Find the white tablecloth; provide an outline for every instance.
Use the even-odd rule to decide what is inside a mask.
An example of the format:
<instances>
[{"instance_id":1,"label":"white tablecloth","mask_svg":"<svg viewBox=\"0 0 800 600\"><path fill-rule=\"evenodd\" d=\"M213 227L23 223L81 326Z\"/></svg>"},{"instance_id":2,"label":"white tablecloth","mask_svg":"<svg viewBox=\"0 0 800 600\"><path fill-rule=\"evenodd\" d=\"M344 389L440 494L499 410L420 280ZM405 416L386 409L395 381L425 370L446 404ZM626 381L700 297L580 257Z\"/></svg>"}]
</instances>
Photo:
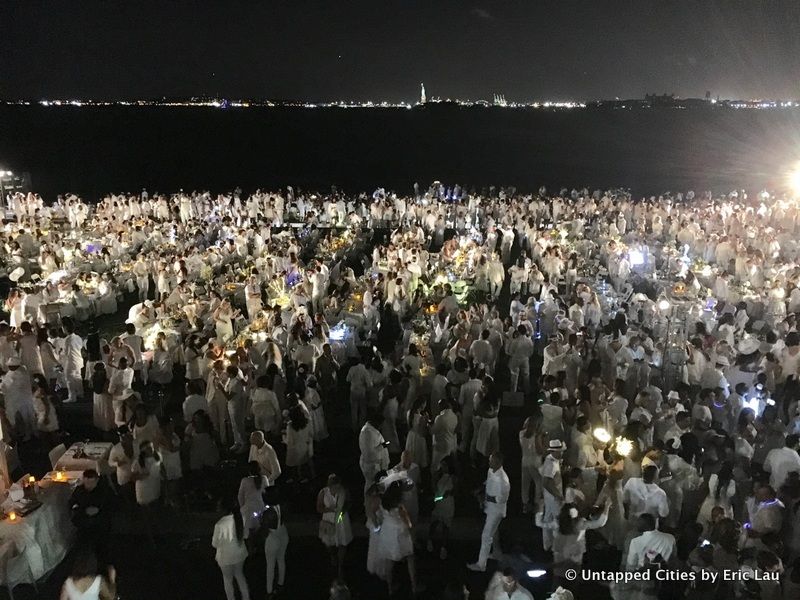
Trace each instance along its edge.
<instances>
[{"instance_id":1,"label":"white tablecloth","mask_svg":"<svg viewBox=\"0 0 800 600\"><path fill-rule=\"evenodd\" d=\"M37 580L49 573L64 559L72 543L74 536L74 528L70 520L69 499L73 487L66 483L42 482L38 498L42 506L28 515L13 521L6 519L0 522L0 540L10 540L14 542L17 555L9 562L8 577L13 584L30 582L31 576Z\"/></svg>"},{"instance_id":2,"label":"white tablecloth","mask_svg":"<svg viewBox=\"0 0 800 600\"><path fill-rule=\"evenodd\" d=\"M80 442L72 445L58 461L55 468L59 470L83 472L88 469L94 469L101 475L110 474L112 470L108 463L109 454L113 446L113 443L97 442L90 442L87 444ZM85 456L81 458L76 458L75 455L80 449L83 449Z\"/></svg>"}]
</instances>

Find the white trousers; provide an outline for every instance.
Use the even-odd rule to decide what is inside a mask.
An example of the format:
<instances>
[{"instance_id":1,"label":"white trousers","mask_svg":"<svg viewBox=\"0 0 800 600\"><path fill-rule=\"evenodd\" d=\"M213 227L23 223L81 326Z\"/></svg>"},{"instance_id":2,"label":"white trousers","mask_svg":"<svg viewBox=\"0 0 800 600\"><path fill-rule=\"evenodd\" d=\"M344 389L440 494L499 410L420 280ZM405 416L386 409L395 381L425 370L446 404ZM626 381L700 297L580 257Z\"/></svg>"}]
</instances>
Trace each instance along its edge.
<instances>
[{"instance_id":1,"label":"white trousers","mask_svg":"<svg viewBox=\"0 0 800 600\"><path fill-rule=\"evenodd\" d=\"M494 546L495 550L500 549L496 539L499 526L503 516L501 512L493 508L487 513L484 526L481 537L481 544L478 561L478 566L485 569L487 561Z\"/></svg>"}]
</instances>

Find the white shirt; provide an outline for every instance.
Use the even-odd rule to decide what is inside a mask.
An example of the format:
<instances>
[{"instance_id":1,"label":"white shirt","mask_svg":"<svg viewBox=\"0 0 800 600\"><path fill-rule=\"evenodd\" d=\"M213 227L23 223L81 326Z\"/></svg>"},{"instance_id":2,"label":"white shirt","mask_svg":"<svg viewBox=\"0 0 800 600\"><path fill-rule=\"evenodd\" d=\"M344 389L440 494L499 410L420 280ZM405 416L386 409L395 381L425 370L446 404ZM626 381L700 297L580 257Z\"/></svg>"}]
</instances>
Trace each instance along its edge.
<instances>
[{"instance_id":1,"label":"white shirt","mask_svg":"<svg viewBox=\"0 0 800 600\"><path fill-rule=\"evenodd\" d=\"M276 453L274 449L269 443L265 442L260 448L254 445L251 445L248 458L248 462L255 461L260 465L262 474L266 476L270 485L274 484L275 480L281 475L281 467Z\"/></svg>"},{"instance_id":2,"label":"white shirt","mask_svg":"<svg viewBox=\"0 0 800 600\"><path fill-rule=\"evenodd\" d=\"M367 422L362 428L359 437L359 446L361 454L360 461L362 465L367 465L376 466L380 469L388 468L389 458L387 448L382 445L385 441L383 435L373 426Z\"/></svg>"},{"instance_id":3,"label":"white shirt","mask_svg":"<svg viewBox=\"0 0 800 600\"><path fill-rule=\"evenodd\" d=\"M633 569L639 568L656 560L657 556L661 556L665 562L669 560L675 549L675 539L672 535L655 530L645 532L641 535L631 540L626 561L626 568Z\"/></svg>"},{"instance_id":4,"label":"white shirt","mask_svg":"<svg viewBox=\"0 0 800 600\"><path fill-rule=\"evenodd\" d=\"M623 501L629 505L629 518L633 518L645 513L650 514L655 517L666 517L669 513L669 506L666 494L657 484L653 483L647 484L640 478L631 478L625 484L623 488Z\"/></svg>"},{"instance_id":5,"label":"white shirt","mask_svg":"<svg viewBox=\"0 0 800 600\"><path fill-rule=\"evenodd\" d=\"M501 467L494 471L490 468L487 473L487 477L485 485L485 491L486 497L493 497L495 501L493 502L487 500L484 510L487 514L491 512L498 513L506 517L507 504L510 492L510 483L507 475L503 468Z\"/></svg>"},{"instance_id":6,"label":"white shirt","mask_svg":"<svg viewBox=\"0 0 800 600\"><path fill-rule=\"evenodd\" d=\"M64 350L63 363L65 371L70 372L79 371L84 365L82 353L83 341L81 337L73 333L65 337L64 344Z\"/></svg>"}]
</instances>

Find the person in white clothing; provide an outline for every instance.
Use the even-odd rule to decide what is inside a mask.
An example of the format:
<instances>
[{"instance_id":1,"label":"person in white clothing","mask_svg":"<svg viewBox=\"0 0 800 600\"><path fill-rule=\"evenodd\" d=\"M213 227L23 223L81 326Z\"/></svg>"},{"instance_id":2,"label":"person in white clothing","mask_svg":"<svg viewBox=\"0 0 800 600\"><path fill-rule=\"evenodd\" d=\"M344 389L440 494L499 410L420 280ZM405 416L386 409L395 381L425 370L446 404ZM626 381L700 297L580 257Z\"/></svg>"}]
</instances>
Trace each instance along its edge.
<instances>
[{"instance_id":1,"label":"person in white clothing","mask_svg":"<svg viewBox=\"0 0 800 600\"><path fill-rule=\"evenodd\" d=\"M36 427L36 418L31 379L26 368L22 366L19 358L13 356L7 360L8 371L0 381L0 392L4 398L6 415L15 433L15 437L25 440L30 438Z\"/></svg>"},{"instance_id":2,"label":"person in white clothing","mask_svg":"<svg viewBox=\"0 0 800 600\"><path fill-rule=\"evenodd\" d=\"M766 472L770 474L770 478L769 482L771 487L777 490L781 488L791 472L800 473L800 456L797 451L798 446L799 436L795 434L791 434L786 437L784 447L770 450L766 457L763 467Z\"/></svg>"},{"instance_id":3,"label":"person in white clothing","mask_svg":"<svg viewBox=\"0 0 800 600\"><path fill-rule=\"evenodd\" d=\"M382 416L376 411L372 411L367 418L367 422L362 428L359 435L360 461L360 467L365 480L365 492L373 483L377 473L388 468L389 464L388 442L385 441L380 431Z\"/></svg>"},{"instance_id":4,"label":"person in white clothing","mask_svg":"<svg viewBox=\"0 0 800 600\"><path fill-rule=\"evenodd\" d=\"M666 517L669 513L669 504L666 493L655 482L658 475L658 467L651 464L642 469L642 477L632 477L625 484L623 488L623 503L627 520L631 520L643 514L650 514L656 519Z\"/></svg>"},{"instance_id":5,"label":"person in white clothing","mask_svg":"<svg viewBox=\"0 0 800 600\"><path fill-rule=\"evenodd\" d=\"M513 569L507 568L500 572L498 572L492 577L485 593L484 600L533 600L533 595L525 588L520 583Z\"/></svg>"},{"instance_id":6,"label":"person in white clothing","mask_svg":"<svg viewBox=\"0 0 800 600\"><path fill-rule=\"evenodd\" d=\"M510 485L508 477L503 468L503 455L498 452L493 452L489 458L489 468L485 484L483 508L486 517L481 539L481 545L477 562L467 565L470 570L482 572L486 570L486 566L490 553L494 550L495 555L499 554L499 545L497 536L500 523L506 515L508 501L510 493Z\"/></svg>"},{"instance_id":7,"label":"person in white clothing","mask_svg":"<svg viewBox=\"0 0 800 600\"><path fill-rule=\"evenodd\" d=\"M67 402L76 402L83 398L83 380L81 374L84 364L83 353L83 339L74 332L74 323L69 319L64 319L63 324L63 329L67 335L65 336L61 363L64 370L64 376L67 382L68 394Z\"/></svg>"},{"instance_id":8,"label":"person in white clothing","mask_svg":"<svg viewBox=\"0 0 800 600\"><path fill-rule=\"evenodd\" d=\"M656 530L656 518L653 514L644 513L639 516L639 529L643 533L631 540L626 557L622 563L627 570L637 570L647 565L654 564L661 564L663 569L675 556L676 541L673 535Z\"/></svg>"},{"instance_id":9,"label":"person in white clothing","mask_svg":"<svg viewBox=\"0 0 800 600\"><path fill-rule=\"evenodd\" d=\"M223 576L223 582L227 600L235 600L236 596L234 586L234 579L238 585L242 600L249 600L249 588L243 570L243 566L248 554L244 533L244 526L239 506L231 506L227 515L223 516L215 525L212 537L212 545L216 550L216 561L219 566Z\"/></svg>"}]
</instances>

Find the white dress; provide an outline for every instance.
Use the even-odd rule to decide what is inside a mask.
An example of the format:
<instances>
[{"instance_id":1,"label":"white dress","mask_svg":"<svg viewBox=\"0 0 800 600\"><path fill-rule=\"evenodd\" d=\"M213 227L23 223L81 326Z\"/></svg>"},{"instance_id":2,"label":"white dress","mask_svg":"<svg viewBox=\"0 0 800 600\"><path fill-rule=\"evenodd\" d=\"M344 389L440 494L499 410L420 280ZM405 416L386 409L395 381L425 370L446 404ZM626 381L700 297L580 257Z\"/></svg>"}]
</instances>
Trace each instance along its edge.
<instances>
[{"instance_id":1,"label":"white dress","mask_svg":"<svg viewBox=\"0 0 800 600\"><path fill-rule=\"evenodd\" d=\"M324 411L321 399L318 392L312 388L308 388L305 395L304 402L308 408L310 413L310 418L314 441L320 441L328 438L329 436L327 429Z\"/></svg>"},{"instance_id":2,"label":"white dress","mask_svg":"<svg viewBox=\"0 0 800 600\"><path fill-rule=\"evenodd\" d=\"M263 492L269 485L268 479L264 476L261 476L261 486L257 488L253 477L249 476L242 479L240 485L238 493L238 500L241 508L246 538L251 529L257 528L260 524L262 514L266 507L263 496Z\"/></svg>"},{"instance_id":3,"label":"white dress","mask_svg":"<svg viewBox=\"0 0 800 600\"><path fill-rule=\"evenodd\" d=\"M221 343L225 343L232 339L234 334L233 329L233 325L230 313L219 313L219 315L215 325L216 337Z\"/></svg>"},{"instance_id":4,"label":"white dress","mask_svg":"<svg viewBox=\"0 0 800 600\"><path fill-rule=\"evenodd\" d=\"M323 502L325 509L333 512L326 512L322 515L322 519L319 530L319 536L324 545L328 547L335 547L347 546L353 539L349 514L343 508L345 498L345 494L334 495L328 486L323 490Z\"/></svg>"},{"instance_id":5,"label":"white dress","mask_svg":"<svg viewBox=\"0 0 800 600\"><path fill-rule=\"evenodd\" d=\"M395 562L400 561L413 554L413 543L410 531L398 508L388 511L381 507L382 521L381 528L379 533L378 548L379 555L382 559Z\"/></svg>"},{"instance_id":6,"label":"white dress","mask_svg":"<svg viewBox=\"0 0 800 600\"><path fill-rule=\"evenodd\" d=\"M287 427L286 434L286 443L287 447L286 460L286 465L289 467L305 465L313 456L313 441L310 420L306 426L299 431L294 429L291 424Z\"/></svg>"},{"instance_id":7,"label":"white dress","mask_svg":"<svg viewBox=\"0 0 800 600\"><path fill-rule=\"evenodd\" d=\"M411 453L414 461L422 468L427 468L429 465L429 460L427 438L427 419L418 413L413 415L413 421L412 428L409 432L406 438L405 450Z\"/></svg>"},{"instance_id":8,"label":"white dress","mask_svg":"<svg viewBox=\"0 0 800 600\"><path fill-rule=\"evenodd\" d=\"M380 554L380 537L382 526L382 514L380 508L373 519L371 516L367 518L366 525L369 532L369 536L367 562L367 571L372 574L382 579L386 579L386 562Z\"/></svg>"}]
</instances>

